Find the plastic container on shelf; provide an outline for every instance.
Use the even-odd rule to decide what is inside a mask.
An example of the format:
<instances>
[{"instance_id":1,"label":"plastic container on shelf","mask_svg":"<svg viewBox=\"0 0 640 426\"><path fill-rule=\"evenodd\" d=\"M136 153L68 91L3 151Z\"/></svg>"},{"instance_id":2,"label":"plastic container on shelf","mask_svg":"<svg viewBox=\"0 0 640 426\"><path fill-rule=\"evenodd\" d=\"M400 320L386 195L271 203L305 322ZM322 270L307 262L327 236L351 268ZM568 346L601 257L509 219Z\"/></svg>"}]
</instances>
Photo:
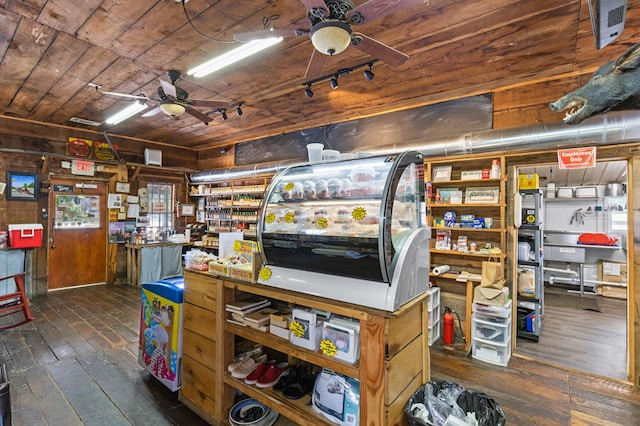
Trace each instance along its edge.
<instances>
[{"instance_id":1,"label":"plastic container on shelf","mask_svg":"<svg viewBox=\"0 0 640 426\"><path fill-rule=\"evenodd\" d=\"M310 163L318 162L322 161L322 154L324 146L323 144L319 143L311 143L306 145L308 152L308 159Z\"/></svg>"}]
</instances>

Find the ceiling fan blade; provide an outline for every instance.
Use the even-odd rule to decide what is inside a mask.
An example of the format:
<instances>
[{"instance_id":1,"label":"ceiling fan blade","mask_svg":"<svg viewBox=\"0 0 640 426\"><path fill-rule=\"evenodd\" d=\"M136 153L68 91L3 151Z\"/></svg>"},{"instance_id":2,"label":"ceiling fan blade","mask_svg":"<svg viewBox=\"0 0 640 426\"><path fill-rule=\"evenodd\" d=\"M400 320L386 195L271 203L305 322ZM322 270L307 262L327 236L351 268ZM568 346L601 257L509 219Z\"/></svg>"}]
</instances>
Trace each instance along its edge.
<instances>
[{"instance_id":1,"label":"ceiling fan blade","mask_svg":"<svg viewBox=\"0 0 640 426\"><path fill-rule=\"evenodd\" d=\"M359 25L370 22L388 15L396 11L400 10L422 3L428 4L428 0L370 0L354 8L348 13L349 23Z\"/></svg>"},{"instance_id":2,"label":"ceiling fan blade","mask_svg":"<svg viewBox=\"0 0 640 426\"><path fill-rule=\"evenodd\" d=\"M329 57L329 55L326 55L314 49L306 71L305 76L308 79L312 79L316 78L320 76Z\"/></svg>"},{"instance_id":3,"label":"ceiling fan blade","mask_svg":"<svg viewBox=\"0 0 640 426\"><path fill-rule=\"evenodd\" d=\"M409 56L395 49L367 36L359 33L353 33L354 37L352 39L352 45L357 49L394 67L402 65L408 60ZM356 44L355 40L359 40Z\"/></svg>"},{"instance_id":4,"label":"ceiling fan blade","mask_svg":"<svg viewBox=\"0 0 640 426\"><path fill-rule=\"evenodd\" d=\"M329 17L329 12L327 6L323 0L301 0L308 12L319 18Z\"/></svg>"},{"instance_id":5,"label":"ceiling fan blade","mask_svg":"<svg viewBox=\"0 0 640 426\"><path fill-rule=\"evenodd\" d=\"M211 117L188 105L182 105L184 106L186 110L185 112L200 120L205 124L207 124L214 119Z\"/></svg>"},{"instance_id":6,"label":"ceiling fan blade","mask_svg":"<svg viewBox=\"0 0 640 426\"><path fill-rule=\"evenodd\" d=\"M149 117L154 116L159 113L161 112L160 106L158 106L154 108L141 115L141 117Z\"/></svg>"},{"instance_id":7,"label":"ceiling fan blade","mask_svg":"<svg viewBox=\"0 0 640 426\"><path fill-rule=\"evenodd\" d=\"M192 106L206 107L211 108L218 109L229 108L231 107L230 103L225 102L221 101L196 100L191 100L187 102L187 103Z\"/></svg>"},{"instance_id":8,"label":"ceiling fan blade","mask_svg":"<svg viewBox=\"0 0 640 426\"><path fill-rule=\"evenodd\" d=\"M304 35L309 33L309 30L303 29L283 28L285 29L280 29L266 30L246 32L234 34L234 40L242 42L246 42L250 41L275 37L288 37Z\"/></svg>"},{"instance_id":9,"label":"ceiling fan blade","mask_svg":"<svg viewBox=\"0 0 640 426\"><path fill-rule=\"evenodd\" d=\"M177 99L177 94L176 87L172 84L162 79L159 79L160 83L165 94L173 98L173 99Z\"/></svg>"}]
</instances>

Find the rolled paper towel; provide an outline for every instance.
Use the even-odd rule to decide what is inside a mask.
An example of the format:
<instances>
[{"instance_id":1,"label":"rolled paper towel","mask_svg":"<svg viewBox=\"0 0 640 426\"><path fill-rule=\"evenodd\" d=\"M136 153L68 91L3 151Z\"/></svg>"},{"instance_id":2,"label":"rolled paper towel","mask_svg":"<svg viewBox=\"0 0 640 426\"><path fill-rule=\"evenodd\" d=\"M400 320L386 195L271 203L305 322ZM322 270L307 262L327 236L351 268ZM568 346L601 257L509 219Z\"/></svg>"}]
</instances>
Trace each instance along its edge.
<instances>
[{"instance_id":1,"label":"rolled paper towel","mask_svg":"<svg viewBox=\"0 0 640 426\"><path fill-rule=\"evenodd\" d=\"M451 269L449 265L439 265L441 266L434 267L433 271L434 275L439 275L443 274L447 272Z\"/></svg>"}]
</instances>

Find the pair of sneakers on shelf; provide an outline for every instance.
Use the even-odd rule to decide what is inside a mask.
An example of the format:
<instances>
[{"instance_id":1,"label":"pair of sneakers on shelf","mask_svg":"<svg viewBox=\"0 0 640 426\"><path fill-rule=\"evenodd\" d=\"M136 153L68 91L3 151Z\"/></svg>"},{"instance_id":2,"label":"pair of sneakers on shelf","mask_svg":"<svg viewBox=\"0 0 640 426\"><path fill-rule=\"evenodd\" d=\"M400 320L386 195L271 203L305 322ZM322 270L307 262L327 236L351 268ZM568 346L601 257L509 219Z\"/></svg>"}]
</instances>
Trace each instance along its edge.
<instances>
[{"instance_id":1,"label":"pair of sneakers on shelf","mask_svg":"<svg viewBox=\"0 0 640 426\"><path fill-rule=\"evenodd\" d=\"M237 374L242 374L247 371L249 372L247 374L251 373L255 367L256 363L256 359L262 355L262 347L256 346L249 350L238 355L234 357L234 362L228 365L227 369L232 374L237 371Z\"/></svg>"},{"instance_id":2,"label":"pair of sneakers on shelf","mask_svg":"<svg viewBox=\"0 0 640 426\"><path fill-rule=\"evenodd\" d=\"M266 355L263 355L264 359L260 359L261 362L257 364L254 370L244 378L245 383L252 385L255 385L260 388L265 388L270 387L278 383L280 379L288 374L289 370L289 364L285 362L278 363L274 360L267 360Z\"/></svg>"},{"instance_id":3,"label":"pair of sneakers on shelf","mask_svg":"<svg viewBox=\"0 0 640 426\"><path fill-rule=\"evenodd\" d=\"M276 364L274 360L268 360L267 355L262 353L262 350L259 346L251 350L237 356L232 363L228 365L228 370L234 378L243 379L248 384L254 384L258 387L264 388L272 386L278 382L280 378L287 374L289 366L286 362Z\"/></svg>"}]
</instances>

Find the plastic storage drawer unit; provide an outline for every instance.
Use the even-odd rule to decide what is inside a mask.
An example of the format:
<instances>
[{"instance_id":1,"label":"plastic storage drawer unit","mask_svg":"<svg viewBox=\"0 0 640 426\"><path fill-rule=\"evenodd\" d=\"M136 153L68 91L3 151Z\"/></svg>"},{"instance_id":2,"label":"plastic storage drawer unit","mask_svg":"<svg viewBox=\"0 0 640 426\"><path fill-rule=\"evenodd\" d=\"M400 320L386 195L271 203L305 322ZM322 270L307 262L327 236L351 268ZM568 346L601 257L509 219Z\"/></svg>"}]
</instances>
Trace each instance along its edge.
<instances>
[{"instance_id":1,"label":"plastic storage drawer unit","mask_svg":"<svg viewBox=\"0 0 640 426\"><path fill-rule=\"evenodd\" d=\"M494 343L494 345L482 342L475 339L472 342L472 357L478 360L502 366L506 366L507 365L511 355L510 346L511 342L510 339L504 344L499 345Z\"/></svg>"},{"instance_id":2,"label":"plastic storage drawer unit","mask_svg":"<svg viewBox=\"0 0 640 426\"><path fill-rule=\"evenodd\" d=\"M506 319L473 313L472 318L472 333L473 339L483 343L496 344L504 344L511 340L511 321Z\"/></svg>"}]
</instances>

